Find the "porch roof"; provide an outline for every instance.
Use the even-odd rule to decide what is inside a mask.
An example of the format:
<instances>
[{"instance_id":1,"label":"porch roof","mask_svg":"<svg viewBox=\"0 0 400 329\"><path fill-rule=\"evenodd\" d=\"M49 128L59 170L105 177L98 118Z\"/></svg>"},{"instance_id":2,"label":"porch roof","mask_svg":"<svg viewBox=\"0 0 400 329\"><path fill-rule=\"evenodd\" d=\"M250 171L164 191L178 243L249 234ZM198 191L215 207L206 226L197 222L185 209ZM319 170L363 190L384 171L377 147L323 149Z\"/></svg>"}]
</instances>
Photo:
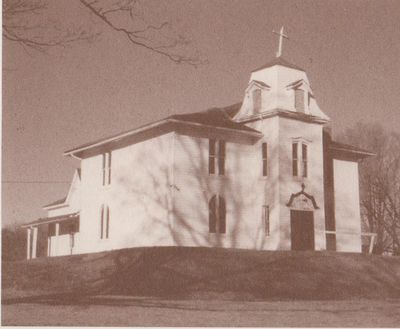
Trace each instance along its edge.
<instances>
[{"instance_id":1,"label":"porch roof","mask_svg":"<svg viewBox=\"0 0 400 329\"><path fill-rule=\"evenodd\" d=\"M28 228L26 227L36 226L57 222L66 221L64 220L78 219L79 217L79 212L75 212L75 213L66 214L58 216L40 218L34 221L21 225L22 228Z\"/></svg>"}]
</instances>

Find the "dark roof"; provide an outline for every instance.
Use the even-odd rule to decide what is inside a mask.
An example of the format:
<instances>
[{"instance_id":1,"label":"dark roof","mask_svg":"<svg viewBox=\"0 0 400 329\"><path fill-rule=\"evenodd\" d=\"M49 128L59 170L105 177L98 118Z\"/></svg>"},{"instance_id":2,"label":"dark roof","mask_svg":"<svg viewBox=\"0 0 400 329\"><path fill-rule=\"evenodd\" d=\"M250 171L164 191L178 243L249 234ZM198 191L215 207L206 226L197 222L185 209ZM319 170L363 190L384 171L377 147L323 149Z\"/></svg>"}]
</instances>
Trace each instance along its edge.
<instances>
[{"instance_id":1,"label":"dark roof","mask_svg":"<svg viewBox=\"0 0 400 329\"><path fill-rule=\"evenodd\" d=\"M235 122L231 119L239 110L241 106L241 103L237 103L233 105L221 108L214 108L201 112L173 115L161 120L144 125L135 129L132 129L109 137L96 140L96 141L84 144L64 152L64 155L68 155L73 153L82 151L82 149L88 149L95 146L102 145L117 139L121 139L133 135L139 131L143 131L162 124L174 122L200 124L216 128L224 128L231 129L247 133L254 133L261 134L260 132L246 126L242 123Z\"/></svg>"},{"instance_id":2,"label":"dark roof","mask_svg":"<svg viewBox=\"0 0 400 329\"><path fill-rule=\"evenodd\" d=\"M253 72L270 67L277 65L285 66L286 67L291 68L305 72L305 70L296 65L293 64L287 61L280 57L278 57L273 60L262 66L252 71Z\"/></svg>"},{"instance_id":3,"label":"dark roof","mask_svg":"<svg viewBox=\"0 0 400 329\"><path fill-rule=\"evenodd\" d=\"M239 102L241 103L237 103L223 108L220 108L232 118L238 113L242 105L242 102Z\"/></svg>"},{"instance_id":4,"label":"dark roof","mask_svg":"<svg viewBox=\"0 0 400 329\"><path fill-rule=\"evenodd\" d=\"M24 224L21 225L21 227L25 227L34 226L52 223L55 222L60 222L65 220L69 220L78 219L79 217L79 212L75 212L75 213L66 214L58 216L40 218L34 221Z\"/></svg>"},{"instance_id":5,"label":"dark roof","mask_svg":"<svg viewBox=\"0 0 400 329\"><path fill-rule=\"evenodd\" d=\"M258 133L260 132L247 126L241 123L238 123L232 120L231 115L237 112L240 107L226 108L213 108L203 112L199 112L187 114L174 115L169 118L187 122L190 122L202 124L219 128L226 128L244 131L250 132L254 132Z\"/></svg>"},{"instance_id":6,"label":"dark roof","mask_svg":"<svg viewBox=\"0 0 400 329\"><path fill-rule=\"evenodd\" d=\"M64 204L67 198L67 196L64 197L64 198L57 200L51 203L44 206L42 207L45 208L58 205Z\"/></svg>"},{"instance_id":7,"label":"dark roof","mask_svg":"<svg viewBox=\"0 0 400 329\"><path fill-rule=\"evenodd\" d=\"M356 155L361 158L377 155L374 153L358 147L343 143L334 141L331 141L329 145L329 149L335 151L347 153L351 154Z\"/></svg>"}]
</instances>

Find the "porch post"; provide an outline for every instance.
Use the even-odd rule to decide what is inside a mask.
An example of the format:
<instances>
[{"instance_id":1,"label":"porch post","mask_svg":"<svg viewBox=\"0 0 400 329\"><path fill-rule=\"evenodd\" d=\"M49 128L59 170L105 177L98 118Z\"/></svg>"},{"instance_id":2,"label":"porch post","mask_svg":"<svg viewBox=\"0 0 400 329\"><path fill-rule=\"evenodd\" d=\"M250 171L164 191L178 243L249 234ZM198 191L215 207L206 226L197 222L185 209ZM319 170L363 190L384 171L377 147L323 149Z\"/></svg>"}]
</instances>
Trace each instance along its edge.
<instances>
[{"instance_id":1,"label":"porch post","mask_svg":"<svg viewBox=\"0 0 400 329\"><path fill-rule=\"evenodd\" d=\"M37 254L37 238L38 232L38 228L37 226L33 228L33 233L32 250L32 258L36 258Z\"/></svg>"},{"instance_id":2,"label":"porch post","mask_svg":"<svg viewBox=\"0 0 400 329\"><path fill-rule=\"evenodd\" d=\"M31 228L28 227L27 230L27 259L29 260L31 257Z\"/></svg>"}]
</instances>

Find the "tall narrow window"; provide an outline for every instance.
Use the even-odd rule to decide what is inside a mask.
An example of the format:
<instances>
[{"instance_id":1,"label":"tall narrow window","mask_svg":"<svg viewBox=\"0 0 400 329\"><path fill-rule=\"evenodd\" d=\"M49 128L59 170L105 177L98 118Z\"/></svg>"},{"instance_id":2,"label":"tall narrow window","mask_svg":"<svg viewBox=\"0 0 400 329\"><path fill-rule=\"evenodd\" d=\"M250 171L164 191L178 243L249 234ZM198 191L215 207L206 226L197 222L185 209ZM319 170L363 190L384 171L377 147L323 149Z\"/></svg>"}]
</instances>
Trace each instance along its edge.
<instances>
[{"instance_id":1,"label":"tall narrow window","mask_svg":"<svg viewBox=\"0 0 400 329\"><path fill-rule=\"evenodd\" d=\"M110 217L110 213L108 205L106 208L106 220L105 227L106 225L105 232L105 238L108 239L109 237L109 231Z\"/></svg>"},{"instance_id":2,"label":"tall narrow window","mask_svg":"<svg viewBox=\"0 0 400 329\"><path fill-rule=\"evenodd\" d=\"M263 205L262 208L262 214L263 224L264 232L265 236L269 236L270 235L270 231L269 214L269 206L267 205Z\"/></svg>"},{"instance_id":3,"label":"tall narrow window","mask_svg":"<svg viewBox=\"0 0 400 329\"><path fill-rule=\"evenodd\" d=\"M209 174L215 174L216 153L216 140L214 139L210 139L209 142Z\"/></svg>"},{"instance_id":4,"label":"tall narrow window","mask_svg":"<svg viewBox=\"0 0 400 329\"><path fill-rule=\"evenodd\" d=\"M226 146L225 141L221 140L218 141L214 139L210 139L209 142L209 174L213 174L224 175L225 173L225 150Z\"/></svg>"},{"instance_id":5,"label":"tall narrow window","mask_svg":"<svg viewBox=\"0 0 400 329\"><path fill-rule=\"evenodd\" d=\"M109 236L109 232L110 216L109 207L104 205L101 207L100 222L100 238L103 239L107 239Z\"/></svg>"},{"instance_id":6,"label":"tall narrow window","mask_svg":"<svg viewBox=\"0 0 400 329\"><path fill-rule=\"evenodd\" d=\"M100 215L100 238L103 239L104 227L104 204L101 208Z\"/></svg>"},{"instance_id":7,"label":"tall narrow window","mask_svg":"<svg viewBox=\"0 0 400 329\"><path fill-rule=\"evenodd\" d=\"M217 223L217 205L216 207L217 200L216 196L214 196L210 199L209 204L209 233L216 233Z\"/></svg>"},{"instance_id":8,"label":"tall narrow window","mask_svg":"<svg viewBox=\"0 0 400 329\"><path fill-rule=\"evenodd\" d=\"M218 174L220 175L224 175L225 173L225 141L221 140L220 140L218 144Z\"/></svg>"},{"instance_id":9,"label":"tall narrow window","mask_svg":"<svg viewBox=\"0 0 400 329\"><path fill-rule=\"evenodd\" d=\"M253 103L254 113L259 113L261 110L262 105L261 90L259 89L254 89L252 93Z\"/></svg>"},{"instance_id":10,"label":"tall narrow window","mask_svg":"<svg viewBox=\"0 0 400 329\"><path fill-rule=\"evenodd\" d=\"M111 182L111 152L107 152L102 155L102 185L109 185Z\"/></svg>"},{"instance_id":11,"label":"tall narrow window","mask_svg":"<svg viewBox=\"0 0 400 329\"><path fill-rule=\"evenodd\" d=\"M304 91L300 89L295 89L295 109L299 112L303 113L305 112L304 105L305 98L304 95Z\"/></svg>"},{"instance_id":12,"label":"tall narrow window","mask_svg":"<svg viewBox=\"0 0 400 329\"><path fill-rule=\"evenodd\" d=\"M267 143L262 143L262 170L263 176L267 176L268 172L267 154L268 149L267 148Z\"/></svg>"},{"instance_id":13,"label":"tall narrow window","mask_svg":"<svg viewBox=\"0 0 400 329\"><path fill-rule=\"evenodd\" d=\"M302 175L303 177L307 177L308 171L308 167L307 150L307 146L306 144L302 144Z\"/></svg>"},{"instance_id":14,"label":"tall narrow window","mask_svg":"<svg viewBox=\"0 0 400 329\"><path fill-rule=\"evenodd\" d=\"M298 176L298 143L293 143L292 146L292 170L293 176Z\"/></svg>"},{"instance_id":15,"label":"tall narrow window","mask_svg":"<svg viewBox=\"0 0 400 329\"><path fill-rule=\"evenodd\" d=\"M209 233L219 233L223 234L226 233L226 206L224 198L220 196L214 195L209 202Z\"/></svg>"}]
</instances>

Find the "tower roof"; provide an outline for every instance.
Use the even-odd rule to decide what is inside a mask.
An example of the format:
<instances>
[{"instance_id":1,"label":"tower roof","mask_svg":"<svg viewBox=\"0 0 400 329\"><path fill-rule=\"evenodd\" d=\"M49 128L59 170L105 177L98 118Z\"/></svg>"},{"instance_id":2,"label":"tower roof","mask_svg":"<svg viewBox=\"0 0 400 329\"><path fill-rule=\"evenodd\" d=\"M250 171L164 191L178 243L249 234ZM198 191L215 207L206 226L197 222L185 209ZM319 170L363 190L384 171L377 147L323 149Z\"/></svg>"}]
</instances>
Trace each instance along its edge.
<instances>
[{"instance_id":1,"label":"tower roof","mask_svg":"<svg viewBox=\"0 0 400 329\"><path fill-rule=\"evenodd\" d=\"M305 70L285 60L281 57L276 57L275 59L260 67L252 71L253 72L270 67L278 65L294 69L299 70L305 72Z\"/></svg>"}]
</instances>

